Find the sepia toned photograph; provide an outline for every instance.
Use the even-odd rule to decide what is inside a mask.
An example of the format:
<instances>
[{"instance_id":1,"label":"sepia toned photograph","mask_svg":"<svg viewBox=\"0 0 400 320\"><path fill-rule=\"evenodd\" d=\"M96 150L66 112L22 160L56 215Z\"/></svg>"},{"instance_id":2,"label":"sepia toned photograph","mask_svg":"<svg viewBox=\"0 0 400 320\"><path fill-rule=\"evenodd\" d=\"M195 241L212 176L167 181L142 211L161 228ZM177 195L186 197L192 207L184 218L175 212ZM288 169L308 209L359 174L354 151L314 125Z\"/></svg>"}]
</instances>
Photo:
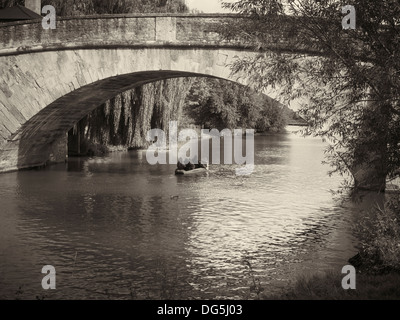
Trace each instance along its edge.
<instances>
[{"instance_id":1,"label":"sepia toned photograph","mask_svg":"<svg viewBox=\"0 0 400 320\"><path fill-rule=\"evenodd\" d=\"M188 317L197 315L246 316L245 301L296 300L400 300L400 1L387 0L0 0L0 300L120 300L159 301L152 315ZM168 301L209 301L198 307L188 304L168 305Z\"/></svg>"}]
</instances>

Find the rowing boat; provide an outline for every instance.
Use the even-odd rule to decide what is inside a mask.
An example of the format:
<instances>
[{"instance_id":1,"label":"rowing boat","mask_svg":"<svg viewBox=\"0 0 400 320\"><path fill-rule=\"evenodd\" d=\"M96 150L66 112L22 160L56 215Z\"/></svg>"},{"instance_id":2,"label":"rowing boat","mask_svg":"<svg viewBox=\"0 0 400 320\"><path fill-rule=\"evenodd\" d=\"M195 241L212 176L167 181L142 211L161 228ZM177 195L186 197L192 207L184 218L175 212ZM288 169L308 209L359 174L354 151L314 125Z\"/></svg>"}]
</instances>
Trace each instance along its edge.
<instances>
[{"instance_id":1,"label":"rowing boat","mask_svg":"<svg viewBox=\"0 0 400 320\"><path fill-rule=\"evenodd\" d=\"M189 171L177 169L175 171L175 175L192 175L199 174L209 171L205 168L195 168L197 169L187 170Z\"/></svg>"}]
</instances>

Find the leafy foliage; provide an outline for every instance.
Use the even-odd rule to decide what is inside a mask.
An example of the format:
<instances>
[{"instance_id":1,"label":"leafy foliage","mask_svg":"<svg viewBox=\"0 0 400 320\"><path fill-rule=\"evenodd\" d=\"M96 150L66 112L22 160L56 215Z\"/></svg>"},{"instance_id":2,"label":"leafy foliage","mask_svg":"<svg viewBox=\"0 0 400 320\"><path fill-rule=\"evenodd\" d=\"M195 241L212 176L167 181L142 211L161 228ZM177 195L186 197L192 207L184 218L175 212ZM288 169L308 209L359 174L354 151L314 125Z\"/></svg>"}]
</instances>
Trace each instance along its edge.
<instances>
[{"instance_id":1,"label":"leafy foliage","mask_svg":"<svg viewBox=\"0 0 400 320\"><path fill-rule=\"evenodd\" d=\"M379 205L371 211L370 214L365 216L359 220L354 228L360 239L360 255L368 271L378 272L391 271L393 270L400 271L400 199L392 198L387 201L382 209Z\"/></svg>"},{"instance_id":2,"label":"leafy foliage","mask_svg":"<svg viewBox=\"0 0 400 320\"><path fill-rule=\"evenodd\" d=\"M99 146L105 146L108 148L115 146L126 148L142 148L148 145L146 138L147 131L153 128L159 128L168 132L169 121L179 121L185 101L186 96L191 86L193 80L189 78L177 78L150 83L122 93L116 96L94 110L79 122L77 126L83 141L91 144L91 149L94 150L93 145L98 147L99 151L104 149Z\"/></svg>"},{"instance_id":3,"label":"leafy foliage","mask_svg":"<svg viewBox=\"0 0 400 320\"><path fill-rule=\"evenodd\" d=\"M18 5L24 5L24 0L0 0L0 8L4 8L13 6Z\"/></svg>"},{"instance_id":4,"label":"leafy foliage","mask_svg":"<svg viewBox=\"0 0 400 320\"><path fill-rule=\"evenodd\" d=\"M169 12L173 13L178 12L187 12L188 8L185 4L184 0L42 0L42 6L47 5L51 5L55 7L57 15L62 16L72 16L96 14L111 14L134 13L156 13ZM0 8L8 7L16 5L24 5L24 0L0 0Z\"/></svg>"},{"instance_id":5,"label":"leafy foliage","mask_svg":"<svg viewBox=\"0 0 400 320\"><path fill-rule=\"evenodd\" d=\"M221 130L227 128L231 129L238 128L247 128L255 129L259 131L278 131L284 128L287 122L286 109L276 101L264 95L258 94L252 90L243 86L224 80L197 78L191 89L187 99L188 108L185 110L187 115L194 120L195 124L211 129L214 128Z\"/></svg>"},{"instance_id":6,"label":"leafy foliage","mask_svg":"<svg viewBox=\"0 0 400 320\"><path fill-rule=\"evenodd\" d=\"M368 0L343 1L337 0L299 0L295 1L273 0L241 0L234 3L225 3L224 6L237 12L250 16L250 22L245 19L237 19L236 23L226 29L226 38L243 37L246 41L251 42L260 53L254 58L250 57L238 60L232 65L232 72L239 77L245 77L256 89L280 88L280 101L300 101L300 112L310 125L304 133L327 137L331 144L327 151L328 161L333 167L332 172L338 171L343 174L350 171L355 176L361 166L370 166L375 173L369 175L372 180L380 179L384 182L386 176L393 178L399 174L400 156L400 29L400 2L393 0L376 1ZM341 8L349 4L354 5L357 11L356 30L343 30L341 23L343 16ZM284 46L279 42L279 38L285 38Z\"/></svg>"}]
</instances>

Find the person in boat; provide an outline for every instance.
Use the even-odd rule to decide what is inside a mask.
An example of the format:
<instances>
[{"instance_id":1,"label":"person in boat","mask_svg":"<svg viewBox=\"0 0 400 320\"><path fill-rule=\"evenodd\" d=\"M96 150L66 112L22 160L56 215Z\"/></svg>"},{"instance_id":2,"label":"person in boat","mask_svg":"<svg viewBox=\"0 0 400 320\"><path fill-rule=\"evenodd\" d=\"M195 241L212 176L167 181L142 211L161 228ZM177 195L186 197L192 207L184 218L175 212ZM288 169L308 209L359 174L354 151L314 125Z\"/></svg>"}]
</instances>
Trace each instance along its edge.
<instances>
[{"instance_id":1,"label":"person in boat","mask_svg":"<svg viewBox=\"0 0 400 320\"><path fill-rule=\"evenodd\" d=\"M185 170L186 166L184 163L182 158L179 158L177 165L177 169L180 170Z\"/></svg>"},{"instance_id":2,"label":"person in boat","mask_svg":"<svg viewBox=\"0 0 400 320\"><path fill-rule=\"evenodd\" d=\"M208 167L207 163L201 163L201 161L199 161L198 168L202 168L207 169Z\"/></svg>"},{"instance_id":3,"label":"person in boat","mask_svg":"<svg viewBox=\"0 0 400 320\"><path fill-rule=\"evenodd\" d=\"M196 168L194 164L189 160L190 161L186 164L185 169L185 171L189 171L194 169Z\"/></svg>"},{"instance_id":4,"label":"person in boat","mask_svg":"<svg viewBox=\"0 0 400 320\"><path fill-rule=\"evenodd\" d=\"M186 158L184 162L180 156L178 163L177 164L177 169L180 170L189 171L195 169L195 165L189 160L185 165L185 163L187 159Z\"/></svg>"},{"instance_id":5,"label":"person in boat","mask_svg":"<svg viewBox=\"0 0 400 320\"><path fill-rule=\"evenodd\" d=\"M200 167L199 164L197 156L194 156L193 160L194 168L196 169Z\"/></svg>"},{"instance_id":6,"label":"person in boat","mask_svg":"<svg viewBox=\"0 0 400 320\"><path fill-rule=\"evenodd\" d=\"M207 161L202 162L200 159L198 163L196 166L197 168L201 168L208 169L208 165Z\"/></svg>"},{"instance_id":7,"label":"person in boat","mask_svg":"<svg viewBox=\"0 0 400 320\"><path fill-rule=\"evenodd\" d=\"M207 163L202 163L201 160L197 161L197 160L198 159L196 155L194 159L195 166L196 170L198 168L202 168L207 169Z\"/></svg>"}]
</instances>

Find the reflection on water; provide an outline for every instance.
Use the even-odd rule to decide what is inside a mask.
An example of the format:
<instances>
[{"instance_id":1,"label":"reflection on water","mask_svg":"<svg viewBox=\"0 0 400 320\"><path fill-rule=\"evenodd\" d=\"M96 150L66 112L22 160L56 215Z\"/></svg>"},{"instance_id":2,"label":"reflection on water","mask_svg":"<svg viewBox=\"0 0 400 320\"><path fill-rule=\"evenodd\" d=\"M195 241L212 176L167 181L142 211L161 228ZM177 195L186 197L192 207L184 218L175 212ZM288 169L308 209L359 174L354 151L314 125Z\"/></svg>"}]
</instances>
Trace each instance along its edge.
<instances>
[{"instance_id":1,"label":"reflection on water","mask_svg":"<svg viewBox=\"0 0 400 320\"><path fill-rule=\"evenodd\" d=\"M211 165L210 174L202 176L174 176L175 165L148 166L144 151L116 153L106 157L89 159L72 159L65 165L52 166L45 170L17 172L0 176L0 297L9 299L22 298L33 299L37 296L60 299L162 299L166 298L181 299L239 299L257 298L257 293L250 289L253 277L259 280L266 293L273 293L288 286L301 274L312 274L333 268L339 270L356 251L349 226L362 207L368 208L370 203L335 202L329 190L337 188L341 179L327 177L327 167L321 165L325 145L319 139L303 138L288 132L280 134L257 136L255 140L255 170L251 176L235 176L234 166ZM45 291L41 289L41 267L50 264L57 269L57 290Z\"/></svg>"}]
</instances>

